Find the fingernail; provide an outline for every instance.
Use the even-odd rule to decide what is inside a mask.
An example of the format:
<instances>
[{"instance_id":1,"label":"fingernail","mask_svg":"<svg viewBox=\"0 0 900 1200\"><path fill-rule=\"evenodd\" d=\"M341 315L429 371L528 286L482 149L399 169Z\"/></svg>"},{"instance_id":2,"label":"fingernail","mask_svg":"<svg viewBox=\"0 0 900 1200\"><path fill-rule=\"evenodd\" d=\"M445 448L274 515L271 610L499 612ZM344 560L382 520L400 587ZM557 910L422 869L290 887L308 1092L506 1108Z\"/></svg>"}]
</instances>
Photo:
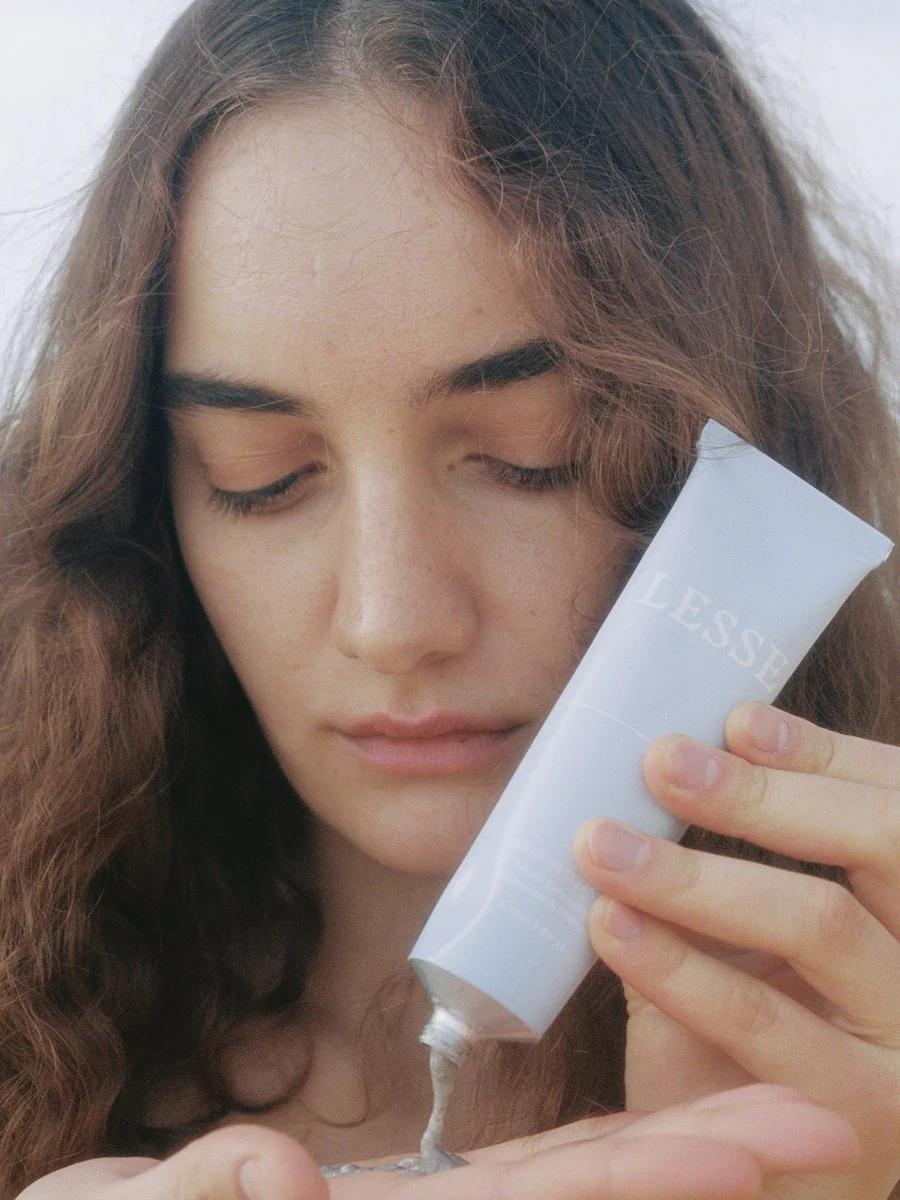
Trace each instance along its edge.
<instances>
[{"instance_id":1,"label":"fingernail","mask_svg":"<svg viewBox=\"0 0 900 1200\"><path fill-rule=\"evenodd\" d=\"M641 916L634 910L605 896L602 901L604 908L602 916L602 924L605 929L616 937L622 940L632 940L638 937L643 931L644 923Z\"/></svg>"},{"instance_id":2,"label":"fingernail","mask_svg":"<svg viewBox=\"0 0 900 1200\"><path fill-rule=\"evenodd\" d=\"M665 765L666 773L671 782L686 788L701 789L711 786L717 779L719 772L719 766L716 758L700 746L688 741L678 741L670 748Z\"/></svg>"},{"instance_id":3,"label":"fingernail","mask_svg":"<svg viewBox=\"0 0 900 1200\"><path fill-rule=\"evenodd\" d=\"M625 827L612 821L602 820L593 825L589 831L588 843L592 859L599 866L607 869L618 870L634 868L647 860L651 851L647 839Z\"/></svg>"},{"instance_id":4,"label":"fingernail","mask_svg":"<svg viewBox=\"0 0 900 1200\"><path fill-rule=\"evenodd\" d=\"M788 748L791 738L790 726L779 711L769 706L760 706L753 709L750 715L749 730L752 741L757 748L767 752L784 752Z\"/></svg>"},{"instance_id":5,"label":"fingernail","mask_svg":"<svg viewBox=\"0 0 900 1200\"><path fill-rule=\"evenodd\" d=\"M263 1183L260 1172L258 1160L252 1159L244 1163L239 1170L239 1182L242 1190L247 1200L267 1200L263 1190Z\"/></svg>"}]
</instances>

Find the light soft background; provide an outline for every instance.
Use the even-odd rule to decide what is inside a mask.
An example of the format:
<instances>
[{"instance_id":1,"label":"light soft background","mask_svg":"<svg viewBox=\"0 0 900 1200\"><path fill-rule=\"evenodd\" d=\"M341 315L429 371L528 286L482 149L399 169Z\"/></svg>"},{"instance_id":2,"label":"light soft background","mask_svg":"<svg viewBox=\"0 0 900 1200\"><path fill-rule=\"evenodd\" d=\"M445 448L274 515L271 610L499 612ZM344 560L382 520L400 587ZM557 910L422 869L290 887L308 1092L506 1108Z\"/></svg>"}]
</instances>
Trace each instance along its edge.
<instances>
[{"instance_id":1,"label":"light soft background","mask_svg":"<svg viewBox=\"0 0 900 1200\"><path fill-rule=\"evenodd\" d=\"M30 307L33 292L59 254L67 234L73 197L99 159L118 107L147 58L174 18L187 7L185 0L0 0L0 103L4 117L0 126L0 387L5 380L15 317ZM900 278L900 78L896 69L900 47L900 0L699 0L755 85L792 136L810 147L821 157L853 226L870 229Z\"/></svg>"}]
</instances>

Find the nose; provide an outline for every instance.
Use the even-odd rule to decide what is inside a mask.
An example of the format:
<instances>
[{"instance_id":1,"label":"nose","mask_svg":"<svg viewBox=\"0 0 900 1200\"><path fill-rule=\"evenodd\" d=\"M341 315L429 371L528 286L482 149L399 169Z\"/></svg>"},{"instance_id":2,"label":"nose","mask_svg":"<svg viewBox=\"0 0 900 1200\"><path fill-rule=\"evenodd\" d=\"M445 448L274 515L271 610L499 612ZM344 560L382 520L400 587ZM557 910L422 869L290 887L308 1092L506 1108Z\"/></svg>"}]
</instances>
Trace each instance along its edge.
<instances>
[{"instance_id":1,"label":"nose","mask_svg":"<svg viewBox=\"0 0 900 1200\"><path fill-rule=\"evenodd\" d=\"M465 653L477 637L477 562L468 560L460 538L459 515L421 484L404 484L397 477L385 477L349 502L335 550L338 557L333 636L340 651L384 674L406 674L421 666Z\"/></svg>"}]
</instances>

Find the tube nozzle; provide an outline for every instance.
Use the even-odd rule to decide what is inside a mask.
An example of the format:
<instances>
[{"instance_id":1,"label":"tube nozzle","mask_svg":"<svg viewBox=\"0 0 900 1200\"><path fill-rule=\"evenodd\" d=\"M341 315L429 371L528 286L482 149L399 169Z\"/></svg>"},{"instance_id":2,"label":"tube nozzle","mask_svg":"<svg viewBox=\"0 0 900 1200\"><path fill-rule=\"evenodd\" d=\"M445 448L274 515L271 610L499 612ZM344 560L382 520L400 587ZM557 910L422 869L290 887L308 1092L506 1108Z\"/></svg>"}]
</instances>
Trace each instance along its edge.
<instances>
[{"instance_id":1,"label":"tube nozzle","mask_svg":"<svg viewBox=\"0 0 900 1200\"><path fill-rule=\"evenodd\" d=\"M476 1037L473 1031L461 1020L441 1005L435 1005L431 1016L419 1038L420 1042L442 1053L452 1060L459 1068L466 1059Z\"/></svg>"}]
</instances>

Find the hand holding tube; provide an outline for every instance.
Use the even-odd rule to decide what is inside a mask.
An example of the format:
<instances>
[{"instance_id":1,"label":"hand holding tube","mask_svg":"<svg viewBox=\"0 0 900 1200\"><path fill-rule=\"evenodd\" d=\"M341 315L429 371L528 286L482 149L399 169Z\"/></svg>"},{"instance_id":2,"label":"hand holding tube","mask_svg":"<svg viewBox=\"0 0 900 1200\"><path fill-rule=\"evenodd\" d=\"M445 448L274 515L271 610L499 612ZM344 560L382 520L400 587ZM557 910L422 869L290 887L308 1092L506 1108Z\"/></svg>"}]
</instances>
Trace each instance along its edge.
<instances>
[{"instance_id":1,"label":"hand holding tube","mask_svg":"<svg viewBox=\"0 0 900 1200\"><path fill-rule=\"evenodd\" d=\"M628 831L606 821L587 822L575 837L575 862L601 895L588 912L594 951L623 979L629 1011L625 1068L627 1105L666 1104L722 1088L758 1081L796 1088L854 1121L864 1154L850 1177L810 1182L808 1193L790 1182L770 1194L817 1200L886 1200L900 1179L900 881L896 831L900 829L900 747L836 733L778 709L752 704L733 709L725 725L727 752L672 735L654 741L644 760L645 779L661 805L688 822L805 861L843 866L852 890L818 876L696 849L643 835L629 838L637 854L629 867L626 847L609 835ZM606 925L609 911L643 922L618 936ZM677 769L692 765L681 749L695 750L693 783Z\"/></svg>"},{"instance_id":2,"label":"hand holding tube","mask_svg":"<svg viewBox=\"0 0 900 1200\"><path fill-rule=\"evenodd\" d=\"M659 839L677 842L694 818L662 804L641 774L648 744L673 729L712 746L719 745L725 717L739 701L772 701L853 588L892 551L890 539L713 420L708 422L699 440L697 460L672 507L577 666L431 914L409 958L432 1002L456 1019L462 1037L471 1043L486 1038L537 1042L597 961L585 921L594 893L572 862L572 841L583 822L603 816Z\"/></svg>"}]
</instances>

